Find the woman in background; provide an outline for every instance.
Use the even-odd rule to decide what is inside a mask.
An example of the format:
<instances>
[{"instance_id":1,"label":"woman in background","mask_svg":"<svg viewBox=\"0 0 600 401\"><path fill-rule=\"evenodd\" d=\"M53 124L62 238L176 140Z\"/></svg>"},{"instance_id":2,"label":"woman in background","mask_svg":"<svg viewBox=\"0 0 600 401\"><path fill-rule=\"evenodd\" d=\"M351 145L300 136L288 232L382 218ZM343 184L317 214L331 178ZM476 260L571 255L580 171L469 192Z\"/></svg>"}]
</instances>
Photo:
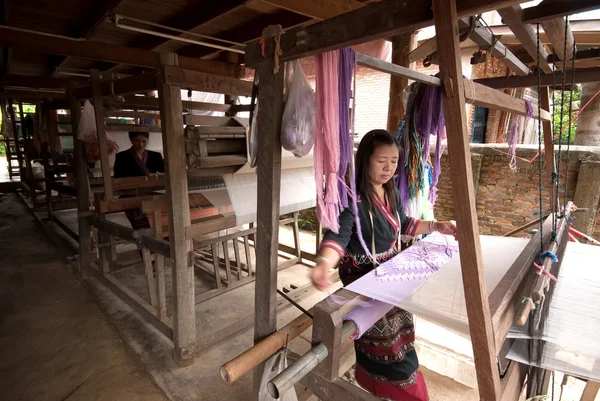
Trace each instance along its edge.
<instances>
[{"instance_id":1,"label":"woman in background","mask_svg":"<svg viewBox=\"0 0 600 401\"><path fill-rule=\"evenodd\" d=\"M114 166L114 177L119 178L143 176L158 173L165 173L163 156L158 152L150 151L146 149L149 141L149 132L129 132L129 138L132 144L130 149L117 153ZM146 215L138 208L124 211L134 230L151 227Z\"/></svg>"},{"instance_id":2,"label":"woman in background","mask_svg":"<svg viewBox=\"0 0 600 401\"><path fill-rule=\"evenodd\" d=\"M393 179L399 158L399 149L393 137L386 130L373 130L366 134L361 141L356 156L356 186L359 197L358 210L362 235L376 263L366 253L360 243L356 233L355 216L349 208L339 215L339 234L329 231L324 236L315 268L311 272L311 278L317 289L324 290L329 286L329 269L338 267L342 284L348 285L398 253L400 249L398 237L402 235L414 236L437 231L443 234L456 235L456 227L449 222L423 221L405 216ZM400 401L429 401L426 384L422 375L414 346L415 334L412 314L399 308L394 308L355 342L356 362L355 374L357 382L365 389L378 397Z\"/></svg>"}]
</instances>

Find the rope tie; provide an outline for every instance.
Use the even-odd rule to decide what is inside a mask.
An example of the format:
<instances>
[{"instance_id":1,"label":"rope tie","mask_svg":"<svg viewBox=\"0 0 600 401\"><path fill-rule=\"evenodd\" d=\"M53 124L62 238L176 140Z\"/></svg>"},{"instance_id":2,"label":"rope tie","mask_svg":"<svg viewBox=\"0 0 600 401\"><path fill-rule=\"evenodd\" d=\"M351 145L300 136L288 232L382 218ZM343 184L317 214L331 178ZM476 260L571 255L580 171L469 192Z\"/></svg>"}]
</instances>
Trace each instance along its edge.
<instances>
[{"instance_id":1,"label":"rope tie","mask_svg":"<svg viewBox=\"0 0 600 401\"><path fill-rule=\"evenodd\" d=\"M553 252L549 251L544 251L540 256L540 261L542 261L543 263L544 258L551 258L553 262L557 263L559 260L558 258Z\"/></svg>"},{"instance_id":2,"label":"rope tie","mask_svg":"<svg viewBox=\"0 0 600 401\"><path fill-rule=\"evenodd\" d=\"M281 36L283 32L283 29L281 25L271 25L263 30L260 41L259 41L261 48L261 55L265 58L265 52L266 40L270 38L274 37L275 41L274 62L274 67L273 72L278 73L280 69L279 61L279 57L282 55L282 51L280 45Z\"/></svg>"},{"instance_id":3,"label":"rope tie","mask_svg":"<svg viewBox=\"0 0 600 401\"><path fill-rule=\"evenodd\" d=\"M557 282L558 280L556 277L547 270L542 267L544 266L538 265L538 264L534 262L534 266L538 269L538 275L542 276L540 275L544 274L547 275L551 280Z\"/></svg>"},{"instance_id":4,"label":"rope tie","mask_svg":"<svg viewBox=\"0 0 600 401\"><path fill-rule=\"evenodd\" d=\"M523 303L525 303L527 301L529 302L531 306L531 310L535 310L536 308L536 307L535 303L531 297L523 297L522 302Z\"/></svg>"}]
</instances>

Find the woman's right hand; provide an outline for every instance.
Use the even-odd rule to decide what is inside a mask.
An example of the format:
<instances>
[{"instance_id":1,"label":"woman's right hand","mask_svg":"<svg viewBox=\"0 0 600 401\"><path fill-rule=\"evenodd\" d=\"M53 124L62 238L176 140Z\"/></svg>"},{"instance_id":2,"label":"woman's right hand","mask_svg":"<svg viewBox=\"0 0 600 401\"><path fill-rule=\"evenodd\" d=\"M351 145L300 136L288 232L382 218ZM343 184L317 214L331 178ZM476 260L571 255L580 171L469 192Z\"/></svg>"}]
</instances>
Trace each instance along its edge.
<instances>
[{"instance_id":1,"label":"woman's right hand","mask_svg":"<svg viewBox=\"0 0 600 401\"><path fill-rule=\"evenodd\" d=\"M329 277L329 268L326 263L319 263L311 270L310 277L314 286L321 291L326 290L331 284Z\"/></svg>"}]
</instances>

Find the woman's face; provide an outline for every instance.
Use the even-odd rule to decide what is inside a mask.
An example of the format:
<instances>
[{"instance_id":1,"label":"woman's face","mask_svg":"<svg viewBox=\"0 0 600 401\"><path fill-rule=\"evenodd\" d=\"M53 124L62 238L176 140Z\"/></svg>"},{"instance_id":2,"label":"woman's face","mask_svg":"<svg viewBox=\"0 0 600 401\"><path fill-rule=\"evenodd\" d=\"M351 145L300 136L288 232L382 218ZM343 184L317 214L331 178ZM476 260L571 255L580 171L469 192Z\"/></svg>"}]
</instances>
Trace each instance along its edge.
<instances>
[{"instance_id":1,"label":"woman's face","mask_svg":"<svg viewBox=\"0 0 600 401\"><path fill-rule=\"evenodd\" d=\"M131 137L131 142L135 151L140 152L141 152L146 149L146 148L148 144L148 138L142 135L138 135L132 138Z\"/></svg>"},{"instance_id":2,"label":"woman's face","mask_svg":"<svg viewBox=\"0 0 600 401\"><path fill-rule=\"evenodd\" d=\"M382 185L388 182L392 178L395 173L399 157L399 152L397 146L393 145L383 145L376 148L370 158L369 171L369 178L372 184L377 185Z\"/></svg>"}]
</instances>

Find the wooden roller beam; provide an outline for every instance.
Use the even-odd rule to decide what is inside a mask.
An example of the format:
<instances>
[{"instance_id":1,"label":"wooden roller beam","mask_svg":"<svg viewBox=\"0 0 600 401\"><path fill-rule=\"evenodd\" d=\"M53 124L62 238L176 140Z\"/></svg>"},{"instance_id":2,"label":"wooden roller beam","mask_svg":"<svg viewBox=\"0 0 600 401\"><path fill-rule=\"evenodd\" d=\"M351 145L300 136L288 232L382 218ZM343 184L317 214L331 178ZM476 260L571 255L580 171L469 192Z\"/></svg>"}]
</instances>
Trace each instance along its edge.
<instances>
[{"instance_id":1,"label":"wooden roller beam","mask_svg":"<svg viewBox=\"0 0 600 401\"><path fill-rule=\"evenodd\" d=\"M245 96L251 96L252 90L253 82L229 77L214 75L173 66L165 66L163 74L166 83L172 85L177 85L183 88L222 94Z\"/></svg>"}]
</instances>

